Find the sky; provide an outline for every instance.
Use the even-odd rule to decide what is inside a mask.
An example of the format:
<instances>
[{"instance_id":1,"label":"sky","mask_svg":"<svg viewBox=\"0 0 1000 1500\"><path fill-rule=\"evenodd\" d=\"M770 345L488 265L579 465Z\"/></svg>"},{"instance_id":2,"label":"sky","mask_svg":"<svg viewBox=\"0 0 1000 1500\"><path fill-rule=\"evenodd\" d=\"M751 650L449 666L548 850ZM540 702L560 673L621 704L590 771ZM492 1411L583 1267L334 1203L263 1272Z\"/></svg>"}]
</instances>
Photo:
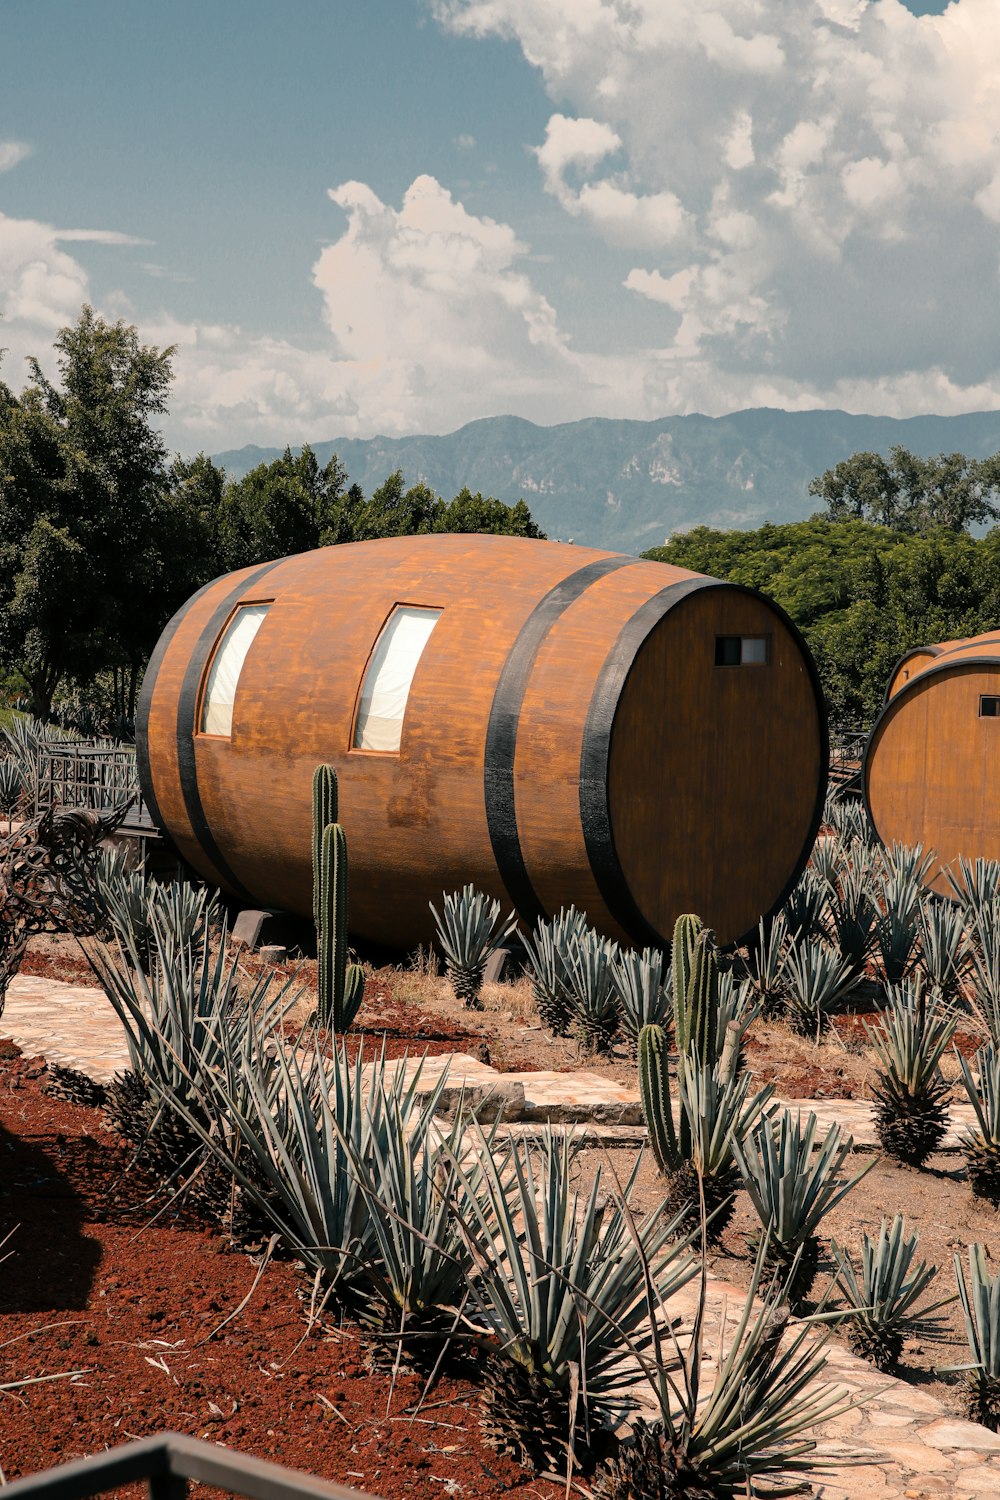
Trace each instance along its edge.
<instances>
[{"instance_id":1,"label":"sky","mask_svg":"<svg viewBox=\"0 0 1000 1500\"><path fill-rule=\"evenodd\" d=\"M839 409L899 416L1000 407L1000 5L997 0L498 0L5 0L0 0L0 344L6 348L0 378L19 390L32 354L53 374L52 338L89 302L106 317L136 324L145 343L176 347L166 440L178 452L456 429L471 419L511 412L545 424L593 416L641 418L762 406Z\"/></svg>"}]
</instances>

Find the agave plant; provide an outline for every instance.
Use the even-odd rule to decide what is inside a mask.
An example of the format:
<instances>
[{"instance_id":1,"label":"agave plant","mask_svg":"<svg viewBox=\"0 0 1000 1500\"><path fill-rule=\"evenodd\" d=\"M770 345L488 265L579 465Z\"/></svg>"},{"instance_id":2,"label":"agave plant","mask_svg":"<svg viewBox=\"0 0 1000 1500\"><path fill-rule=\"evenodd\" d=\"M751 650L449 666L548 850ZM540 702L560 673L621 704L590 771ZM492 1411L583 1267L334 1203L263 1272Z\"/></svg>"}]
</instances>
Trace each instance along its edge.
<instances>
[{"instance_id":1,"label":"agave plant","mask_svg":"<svg viewBox=\"0 0 1000 1500\"><path fill-rule=\"evenodd\" d=\"M837 886L839 874L844 858L844 849L839 835L818 838L809 859L809 866L815 875L828 890L834 890Z\"/></svg>"},{"instance_id":2,"label":"agave plant","mask_svg":"<svg viewBox=\"0 0 1000 1500\"><path fill-rule=\"evenodd\" d=\"M884 905L906 915L914 913L934 865L934 856L920 844L911 846L895 843L880 851L881 873L879 883Z\"/></svg>"},{"instance_id":3,"label":"agave plant","mask_svg":"<svg viewBox=\"0 0 1000 1500\"><path fill-rule=\"evenodd\" d=\"M875 927L876 948L880 972L886 984L896 983L903 978L914 959L918 934L918 923L913 909L899 908L891 905L878 916Z\"/></svg>"},{"instance_id":4,"label":"agave plant","mask_svg":"<svg viewBox=\"0 0 1000 1500\"><path fill-rule=\"evenodd\" d=\"M829 935L843 958L855 973L862 973L873 944L878 912L869 890L866 871L860 862L849 862L843 869L831 893L829 904Z\"/></svg>"},{"instance_id":5,"label":"agave plant","mask_svg":"<svg viewBox=\"0 0 1000 1500\"><path fill-rule=\"evenodd\" d=\"M989 1042L978 1051L974 1059L975 1072L959 1052L958 1057L963 1084L976 1116L977 1128L970 1130L961 1143L968 1176L974 1197L982 1198L995 1207L1000 1207L1000 1048Z\"/></svg>"},{"instance_id":6,"label":"agave plant","mask_svg":"<svg viewBox=\"0 0 1000 1500\"><path fill-rule=\"evenodd\" d=\"M795 941L805 944L821 932L829 894L826 884L807 868L787 900L783 909L789 932Z\"/></svg>"},{"instance_id":7,"label":"agave plant","mask_svg":"<svg viewBox=\"0 0 1000 1500\"><path fill-rule=\"evenodd\" d=\"M263 976L244 994L239 989L236 958L227 959L225 936L213 955L206 930L199 945L174 946L168 918L155 912L151 932L157 960L148 972L132 934L123 934L115 950L94 939L82 939L83 949L125 1031L131 1067L108 1086L106 1107L113 1124L137 1149L145 1165L165 1179L201 1158L201 1143L190 1116L206 1119L201 1100L202 1081L222 1069L227 1048L241 1048L257 1016L265 1015L271 1029L296 997L290 982L272 999L272 975Z\"/></svg>"},{"instance_id":8,"label":"agave plant","mask_svg":"<svg viewBox=\"0 0 1000 1500\"><path fill-rule=\"evenodd\" d=\"M889 1226L883 1218L876 1242L865 1232L862 1239L860 1278L847 1251L833 1240L831 1247L837 1269L835 1278L852 1312L847 1327L847 1339L854 1353L870 1361L880 1372L892 1369L898 1362L905 1338L912 1337L930 1341L942 1337L946 1326L935 1314L956 1299L952 1295L922 1308L916 1307L938 1272L922 1260L914 1264L918 1243L917 1233L906 1236L903 1216L897 1214Z\"/></svg>"},{"instance_id":9,"label":"agave plant","mask_svg":"<svg viewBox=\"0 0 1000 1500\"><path fill-rule=\"evenodd\" d=\"M704 1213L709 1240L718 1241L731 1219L740 1176L734 1153L734 1140L743 1138L759 1117L774 1090L770 1084L750 1098L750 1076L734 1077L730 1069L724 1075L721 1065L703 1064L693 1057L682 1055L677 1063L678 1121L674 1123L666 1039L662 1027L648 1026L639 1035L639 1075L642 1106L656 1163L667 1184L664 1212L688 1230L698 1227Z\"/></svg>"},{"instance_id":10,"label":"agave plant","mask_svg":"<svg viewBox=\"0 0 1000 1500\"><path fill-rule=\"evenodd\" d=\"M464 1118L446 1135L434 1134L434 1117L448 1080L446 1070L428 1087L423 1080L423 1062L386 1061L384 1048L368 1062L362 1046L352 1062L340 1038L328 1054L322 1036L302 1034L292 1045L282 1042L260 1017L243 1039L228 1037L219 1067L191 1074L187 1083L194 1102L183 1116L222 1170L233 1178L245 1200L325 1287L381 1329L398 1328L406 1319L413 1333L426 1332L427 1299L448 1284L449 1257L455 1252L452 1228L439 1208L427 1168L441 1163L434 1144L445 1150ZM438 1186L447 1187L449 1178L438 1170ZM389 1220L402 1232L394 1237ZM418 1176L409 1179L410 1163Z\"/></svg>"},{"instance_id":11,"label":"agave plant","mask_svg":"<svg viewBox=\"0 0 1000 1500\"><path fill-rule=\"evenodd\" d=\"M432 1368L463 1319L474 1262L473 1250L461 1218L470 1197L489 1213L488 1193L484 1194L482 1170L474 1157L460 1170L470 1119L460 1105L448 1126L413 1130L402 1115L409 1102L377 1064L382 1079L374 1096L377 1116L384 1116L389 1129L376 1128L358 1139L352 1138L351 1119L332 1118L353 1179L363 1194L370 1226L362 1239L364 1259L357 1269L364 1280L364 1298L360 1306L361 1322L383 1341L375 1347L395 1362L405 1353L408 1362ZM504 1161L494 1127L479 1131L478 1143L490 1158Z\"/></svg>"},{"instance_id":12,"label":"agave plant","mask_svg":"<svg viewBox=\"0 0 1000 1500\"><path fill-rule=\"evenodd\" d=\"M918 911L918 965L930 989L947 1001L953 1000L959 989L969 962L965 914L961 908L937 899L925 898L920 901Z\"/></svg>"},{"instance_id":13,"label":"agave plant","mask_svg":"<svg viewBox=\"0 0 1000 1500\"><path fill-rule=\"evenodd\" d=\"M689 1343L672 1358L663 1349L667 1340L657 1329L664 1310L650 1297L649 1322L654 1335L653 1355L641 1364L659 1410L658 1418L650 1424L637 1419L619 1454L598 1474L592 1488L596 1500L735 1500L752 1495L786 1496L804 1490L803 1480L829 1466L811 1434L817 1427L852 1410L863 1400L845 1388L823 1383L829 1328L816 1333L813 1320L805 1319L790 1331L780 1286L762 1292L766 1273L766 1245L761 1245L743 1306L732 1329L726 1308L720 1319L720 1346L710 1390L702 1394L703 1371L710 1365L705 1274Z\"/></svg>"},{"instance_id":14,"label":"agave plant","mask_svg":"<svg viewBox=\"0 0 1000 1500\"><path fill-rule=\"evenodd\" d=\"M851 1178L840 1175L854 1145L851 1136L844 1137L837 1123L832 1125L813 1156L818 1126L816 1116L810 1112L803 1127L801 1118L785 1109L775 1116L761 1120L743 1140L734 1139L733 1148L747 1191L761 1223L760 1242L766 1241L764 1264L784 1282L785 1294L794 1311L808 1296L817 1270L819 1247L817 1232L822 1219L872 1169L874 1158Z\"/></svg>"},{"instance_id":15,"label":"agave plant","mask_svg":"<svg viewBox=\"0 0 1000 1500\"><path fill-rule=\"evenodd\" d=\"M853 798L843 798L832 795L827 798L824 815L824 822L848 845L856 843L871 845L875 842L875 834L863 803Z\"/></svg>"},{"instance_id":16,"label":"agave plant","mask_svg":"<svg viewBox=\"0 0 1000 1500\"><path fill-rule=\"evenodd\" d=\"M440 945L445 955L446 969L456 996L469 1009L482 1009L480 996L486 964L490 953L504 942L514 931L516 920L513 914L501 921L501 904L468 884L459 892L443 895L443 915L431 904Z\"/></svg>"},{"instance_id":17,"label":"agave plant","mask_svg":"<svg viewBox=\"0 0 1000 1500\"><path fill-rule=\"evenodd\" d=\"M981 904L971 915L971 937L968 978L965 995L970 1011L981 1032L995 1045L1000 1046L1000 899Z\"/></svg>"},{"instance_id":18,"label":"agave plant","mask_svg":"<svg viewBox=\"0 0 1000 1500\"><path fill-rule=\"evenodd\" d=\"M0 812L9 818L17 807L25 790L25 783L18 761L12 756L0 757Z\"/></svg>"},{"instance_id":19,"label":"agave plant","mask_svg":"<svg viewBox=\"0 0 1000 1500\"><path fill-rule=\"evenodd\" d=\"M981 858L969 861L959 856L957 873L949 866L945 871L945 876L955 898L972 917L985 905L992 905L1000 899L1000 861Z\"/></svg>"},{"instance_id":20,"label":"agave plant","mask_svg":"<svg viewBox=\"0 0 1000 1500\"><path fill-rule=\"evenodd\" d=\"M795 940L788 952L785 967L785 1007L789 1022L793 1029L803 1036L812 1036L818 1042L839 1002L855 978L852 966L838 954L823 944Z\"/></svg>"},{"instance_id":21,"label":"agave plant","mask_svg":"<svg viewBox=\"0 0 1000 1500\"><path fill-rule=\"evenodd\" d=\"M588 930L570 944L566 957L566 982L574 1028L583 1046L589 1051L604 1052L609 1050L617 1033L619 1024L618 1000L613 967L618 951L617 945L592 930Z\"/></svg>"},{"instance_id":22,"label":"agave plant","mask_svg":"<svg viewBox=\"0 0 1000 1500\"><path fill-rule=\"evenodd\" d=\"M659 949L649 947L640 952L633 949L620 950L612 960L612 973L618 1004L620 1023L634 1056L637 1049L639 1033L645 1025L669 1026L672 1019L671 966Z\"/></svg>"},{"instance_id":23,"label":"agave plant","mask_svg":"<svg viewBox=\"0 0 1000 1500\"><path fill-rule=\"evenodd\" d=\"M926 992L920 976L890 988L887 1002L874 1029L866 1027L880 1067L871 1088L876 1102L875 1123L882 1148L891 1158L918 1168L939 1145L947 1130L949 1086L941 1075L940 1062L954 1035L956 1022L953 1014Z\"/></svg>"},{"instance_id":24,"label":"agave plant","mask_svg":"<svg viewBox=\"0 0 1000 1500\"><path fill-rule=\"evenodd\" d=\"M983 1245L975 1243L968 1247L970 1285L967 1286L960 1256L956 1251L954 1259L955 1273L972 1361L968 1364L946 1367L946 1371L963 1373L963 1402L965 1415L993 1431L1000 1431L1000 1273L990 1276Z\"/></svg>"},{"instance_id":25,"label":"agave plant","mask_svg":"<svg viewBox=\"0 0 1000 1500\"><path fill-rule=\"evenodd\" d=\"M748 977L756 992L760 1014L767 1019L774 1019L783 1009L783 979L789 935L785 912L780 912L768 921L761 917L756 938L749 946L746 966Z\"/></svg>"},{"instance_id":26,"label":"agave plant","mask_svg":"<svg viewBox=\"0 0 1000 1500\"><path fill-rule=\"evenodd\" d=\"M497 1164L482 1137L472 1148L482 1179L468 1191L462 1212L479 1270L472 1286L482 1314L495 1335L498 1346L487 1362L483 1395L483 1432L493 1447L536 1469L566 1469L568 1455L586 1456L601 1429L615 1424L631 1404L635 1354L647 1349L653 1336L647 1321L647 1287L651 1283L658 1298L665 1303L695 1275L695 1263L686 1243L670 1240L675 1226L656 1213L638 1224L629 1204L639 1162L620 1196L603 1194L600 1168L588 1193L581 1195L571 1184L572 1149L567 1138L556 1139L548 1129L534 1149L514 1149L504 1164Z\"/></svg>"},{"instance_id":27,"label":"agave plant","mask_svg":"<svg viewBox=\"0 0 1000 1500\"><path fill-rule=\"evenodd\" d=\"M567 960L570 948L587 930L586 918L573 906L561 910L557 916L549 922L539 918L532 936L523 937L530 969L532 988L540 1019L557 1036L565 1035L569 1029L572 1015L568 989Z\"/></svg>"}]
</instances>

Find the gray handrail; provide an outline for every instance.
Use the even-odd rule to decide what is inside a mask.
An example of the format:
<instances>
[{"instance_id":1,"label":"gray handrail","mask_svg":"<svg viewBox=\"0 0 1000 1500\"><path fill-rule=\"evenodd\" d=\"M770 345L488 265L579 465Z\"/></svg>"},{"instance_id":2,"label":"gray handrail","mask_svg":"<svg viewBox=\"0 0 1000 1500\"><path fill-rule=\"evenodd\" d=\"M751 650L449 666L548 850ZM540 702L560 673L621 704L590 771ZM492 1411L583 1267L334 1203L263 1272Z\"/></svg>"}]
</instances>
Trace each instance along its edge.
<instances>
[{"instance_id":1,"label":"gray handrail","mask_svg":"<svg viewBox=\"0 0 1000 1500\"><path fill-rule=\"evenodd\" d=\"M9 1482L2 1490L4 1500L36 1497L40 1500L85 1500L131 1482L147 1480L151 1500L184 1500L190 1480L201 1482L249 1500L378 1500L367 1493L177 1433L166 1432Z\"/></svg>"}]
</instances>

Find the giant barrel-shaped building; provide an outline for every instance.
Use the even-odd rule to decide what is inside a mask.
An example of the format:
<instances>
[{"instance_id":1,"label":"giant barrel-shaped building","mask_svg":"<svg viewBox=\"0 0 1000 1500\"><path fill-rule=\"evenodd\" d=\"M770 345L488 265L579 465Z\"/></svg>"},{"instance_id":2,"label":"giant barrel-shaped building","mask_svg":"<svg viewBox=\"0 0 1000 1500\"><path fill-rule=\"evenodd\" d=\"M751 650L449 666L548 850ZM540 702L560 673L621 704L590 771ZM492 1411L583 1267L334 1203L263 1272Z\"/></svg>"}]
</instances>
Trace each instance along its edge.
<instances>
[{"instance_id":1,"label":"giant barrel-shaped building","mask_svg":"<svg viewBox=\"0 0 1000 1500\"><path fill-rule=\"evenodd\" d=\"M311 913L310 832L312 771L320 761L335 765L350 860L350 924L355 936L405 950L433 935L428 902L469 882L513 907L527 925L573 902L606 934L633 944L666 944L678 913L696 910L726 942L741 937L782 901L808 858L822 812L828 762L825 717L813 662L799 634L780 609L756 592L657 563L561 543L476 535L433 535L327 547L222 577L197 593L168 624L153 654L140 697L137 745L143 793L153 815L194 869L247 903Z\"/></svg>"},{"instance_id":2,"label":"giant barrel-shaped building","mask_svg":"<svg viewBox=\"0 0 1000 1500\"><path fill-rule=\"evenodd\" d=\"M903 656L891 674L886 704L869 737L863 770L864 796L873 826L884 843L921 844L937 857L928 883L942 895L951 892L946 870L958 875L958 859L1000 858L1000 677L1000 631L920 648Z\"/></svg>"}]
</instances>

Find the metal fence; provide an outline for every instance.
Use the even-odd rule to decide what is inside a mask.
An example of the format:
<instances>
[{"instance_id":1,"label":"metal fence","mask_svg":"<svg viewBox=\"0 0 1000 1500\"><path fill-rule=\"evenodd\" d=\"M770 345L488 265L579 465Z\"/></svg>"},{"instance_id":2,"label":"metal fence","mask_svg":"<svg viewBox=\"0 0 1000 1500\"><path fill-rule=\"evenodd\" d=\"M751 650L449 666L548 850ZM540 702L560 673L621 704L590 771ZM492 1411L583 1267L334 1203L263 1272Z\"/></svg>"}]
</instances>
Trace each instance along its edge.
<instances>
[{"instance_id":1,"label":"metal fence","mask_svg":"<svg viewBox=\"0 0 1000 1500\"><path fill-rule=\"evenodd\" d=\"M868 736L867 731L856 727L831 725L829 730L830 750L829 775L831 787L839 789L846 793L860 793L860 771Z\"/></svg>"},{"instance_id":2,"label":"metal fence","mask_svg":"<svg viewBox=\"0 0 1000 1500\"><path fill-rule=\"evenodd\" d=\"M3 1489L4 1500L83 1500L137 1482L146 1482L150 1500L185 1500L192 1480L250 1500L378 1500L356 1490L186 1436L167 1432L10 1482Z\"/></svg>"},{"instance_id":3,"label":"metal fence","mask_svg":"<svg viewBox=\"0 0 1000 1500\"><path fill-rule=\"evenodd\" d=\"M54 806L107 810L128 801L138 802L139 788L134 748L108 745L87 741L43 741L38 748L36 787L36 812Z\"/></svg>"}]
</instances>

